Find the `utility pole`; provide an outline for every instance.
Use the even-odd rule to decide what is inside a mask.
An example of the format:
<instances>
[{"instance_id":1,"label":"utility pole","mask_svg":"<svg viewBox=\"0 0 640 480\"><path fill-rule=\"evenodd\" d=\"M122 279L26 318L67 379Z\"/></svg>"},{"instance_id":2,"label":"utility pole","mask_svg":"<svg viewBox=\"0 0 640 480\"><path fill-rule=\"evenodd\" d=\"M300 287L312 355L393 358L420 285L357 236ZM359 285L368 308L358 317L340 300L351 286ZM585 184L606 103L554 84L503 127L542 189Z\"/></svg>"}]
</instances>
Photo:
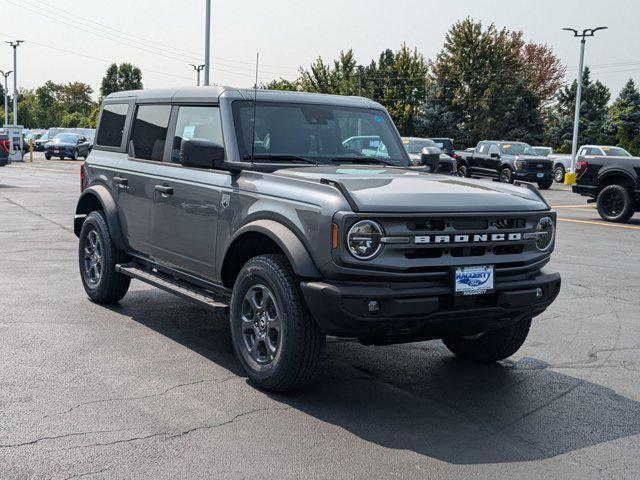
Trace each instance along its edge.
<instances>
[{"instance_id":1,"label":"utility pole","mask_svg":"<svg viewBox=\"0 0 640 480\"><path fill-rule=\"evenodd\" d=\"M20 44L25 42L22 40L18 40L14 41L10 41L4 42L10 45L13 49L13 61L14 65L13 72L13 125L18 125L17 120L17 102L18 98L17 87L17 48Z\"/></svg>"},{"instance_id":2,"label":"utility pole","mask_svg":"<svg viewBox=\"0 0 640 480\"><path fill-rule=\"evenodd\" d=\"M204 79L204 85L209 87L210 83L210 46L211 24L211 0L206 0L206 11L205 18L206 16L205 33L205 46Z\"/></svg>"},{"instance_id":3,"label":"utility pole","mask_svg":"<svg viewBox=\"0 0 640 480\"><path fill-rule=\"evenodd\" d=\"M196 70L197 74L197 86L200 86L200 73L205 67L205 65L201 65L189 64L191 66Z\"/></svg>"},{"instance_id":4,"label":"utility pole","mask_svg":"<svg viewBox=\"0 0 640 480\"><path fill-rule=\"evenodd\" d=\"M9 115L8 110L8 84L7 82L8 76L13 72L11 71L4 72L0 70L0 76L1 74L4 78L4 115L5 113L4 125L8 125L8 117Z\"/></svg>"},{"instance_id":5,"label":"utility pole","mask_svg":"<svg viewBox=\"0 0 640 480\"><path fill-rule=\"evenodd\" d=\"M574 123L572 143L572 165L571 172L565 173L565 184L572 185L575 183L575 177L577 157L577 150L582 92L582 86L586 37L593 37L596 31L607 29L608 27L605 26L592 29L584 29L580 34L576 29L566 28L562 29L573 33L575 37L581 38L580 47L579 65L577 85L576 100L574 118Z\"/></svg>"},{"instance_id":6,"label":"utility pole","mask_svg":"<svg viewBox=\"0 0 640 480\"><path fill-rule=\"evenodd\" d=\"M357 66L358 72L358 95L361 96L362 96L362 83L363 77L362 79L363 73L363 69L365 68L361 65L359 65Z\"/></svg>"}]
</instances>

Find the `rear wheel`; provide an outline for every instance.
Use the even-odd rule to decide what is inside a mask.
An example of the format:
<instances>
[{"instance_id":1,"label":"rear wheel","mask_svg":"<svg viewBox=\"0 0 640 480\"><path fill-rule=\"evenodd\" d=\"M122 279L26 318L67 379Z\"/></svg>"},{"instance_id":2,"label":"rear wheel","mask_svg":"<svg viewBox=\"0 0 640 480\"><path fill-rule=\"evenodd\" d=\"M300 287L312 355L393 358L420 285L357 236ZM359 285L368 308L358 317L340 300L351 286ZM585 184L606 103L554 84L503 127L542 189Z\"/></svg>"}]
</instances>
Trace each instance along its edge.
<instances>
[{"instance_id":1,"label":"rear wheel","mask_svg":"<svg viewBox=\"0 0 640 480\"><path fill-rule=\"evenodd\" d=\"M239 274L234 286L231 301L230 323L234 349L251 382L261 388L272 391L286 391L302 387L314 377L325 343L325 336L313 319L303 299L297 279L285 257L281 255L262 255L248 261Z\"/></svg>"},{"instance_id":2,"label":"rear wheel","mask_svg":"<svg viewBox=\"0 0 640 480\"><path fill-rule=\"evenodd\" d=\"M565 174L565 170L563 166L561 165L557 165L554 170L554 180L559 183L563 183L564 181Z\"/></svg>"},{"instance_id":3,"label":"rear wheel","mask_svg":"<svg viewBox=\"0 0 640 480\"><path fill-rule=\"evenodd\" d=\"M112 241L104 213L100 211L93 211L88 215L83 224L80 235L79 244L79 263L82 282L88 296L94 301L100 303L112 303L120 300L127 294L131 278L115 271L115 265L119 263L126 263L129 259L123 252L116 248Z\"/></svg>"},{"instance_id":4,"label":"rear wheel","mask_svg":"<svg viewBox=\"0 0 640 480\"><path fill-rule=\"evenodd\" d=\"M443 339L445 346L453 353L457 356L463 359L478 362L489 363L505 359L514 354L523 344L528 334L531 323L531 318L526 318L513 325L499 330L486 332L479 335L450 337Z\"/></svg>"},{"instance_id":5,"label":"rear wheel","mask_svg":"<svg viewBox=\"0 0 640 480\"><path fill-rule=\"evenodd\" d=\"M614 222L626 222L635 213L635 204L632 192L630 188L620 185L609 185L601 190L597 198L597 206L599 214L604 220Z\"/></svg>"},{"instance_id":6,"label":"rear wheel","mask_svg":"<svg viewBox=\"0 0 640 480\"><path fill-rule=\"evenodd\" d=\"M499 180L503 183L513 183L513 175L511 169L507 167L506 167L501 170Z\"/></svg>"}]
</instances>

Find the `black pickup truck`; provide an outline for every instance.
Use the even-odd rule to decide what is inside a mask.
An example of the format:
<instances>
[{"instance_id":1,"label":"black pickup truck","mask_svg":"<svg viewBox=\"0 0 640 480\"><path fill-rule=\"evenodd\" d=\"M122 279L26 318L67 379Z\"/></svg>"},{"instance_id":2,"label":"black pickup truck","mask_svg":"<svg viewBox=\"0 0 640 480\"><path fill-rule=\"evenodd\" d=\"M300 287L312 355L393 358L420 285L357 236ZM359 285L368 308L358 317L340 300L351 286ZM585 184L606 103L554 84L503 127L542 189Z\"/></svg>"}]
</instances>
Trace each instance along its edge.
<instances>
[{"instance_id":1,"label":"black pickup truck","mask_svg":"<svg viewBox=\"0 0 640 480\"><path fill-rule=\"evenodd\" d=\"M599 214L605 221L625 222L631 218L635 212L640 211L640 157L600 155L590 149L585 151L581 150L576 163L576 183L572 188L574 193L589 197L596 202Z\"/></svg>"},{"instance_id":2,"label":"black pickup truck","mask_svg":"<svg viewBox=\"0 0 640 480\"><path fill-rule=\"evenodd\" d=\"M463 151L456 151L456 157L459 175L467 177L472 176L481 176L494 178L505 183L511 183L515 180L537 183L540 189L549 189L553 182L553 163L545 157L536 154L533 148L527 144L522 142L492 141L480 141L473 152Z\"/></svg>"}]
</instances>

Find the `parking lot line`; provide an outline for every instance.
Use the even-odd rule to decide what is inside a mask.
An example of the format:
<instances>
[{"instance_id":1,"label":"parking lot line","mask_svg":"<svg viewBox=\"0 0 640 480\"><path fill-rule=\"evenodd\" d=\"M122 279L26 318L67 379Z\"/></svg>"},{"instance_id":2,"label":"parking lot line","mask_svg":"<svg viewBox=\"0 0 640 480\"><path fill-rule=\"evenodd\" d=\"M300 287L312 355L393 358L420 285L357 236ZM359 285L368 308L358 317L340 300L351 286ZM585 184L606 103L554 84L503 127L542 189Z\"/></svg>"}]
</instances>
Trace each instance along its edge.
<instances>
[{"instance_id":1,"label":"parking lot line","mask_svg":"<svg viewBox=\"0 0 640 480\"><path fill-rule=\"evenodd\" d=\"M556 220L566 222L577 223L597 225L607 227L620 228L627 229L640 230L640 226L628 225L619 224L594 221L582 220L562 218L558 217Z\"/></svg>"}]
</instances>

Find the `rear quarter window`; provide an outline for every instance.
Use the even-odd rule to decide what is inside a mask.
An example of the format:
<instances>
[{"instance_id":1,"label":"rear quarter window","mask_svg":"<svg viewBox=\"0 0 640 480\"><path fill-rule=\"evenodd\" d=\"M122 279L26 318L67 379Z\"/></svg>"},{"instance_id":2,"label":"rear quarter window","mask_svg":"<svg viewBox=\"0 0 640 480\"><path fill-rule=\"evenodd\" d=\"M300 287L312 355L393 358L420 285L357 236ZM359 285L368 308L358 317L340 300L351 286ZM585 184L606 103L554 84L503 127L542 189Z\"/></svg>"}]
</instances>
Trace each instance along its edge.
<instances>
[{"instance_id":1,"label":"rear quarter window","mask_svg":"<svg viewBox=\"0 0 640 480\"><path fill-rule=\"evenodd\" d=\"M96 144L101 146L110 147L121 147L124 130L129 104L108 104L103 106L102 112L96 137Z\"/></svg>"}]
</instances>

